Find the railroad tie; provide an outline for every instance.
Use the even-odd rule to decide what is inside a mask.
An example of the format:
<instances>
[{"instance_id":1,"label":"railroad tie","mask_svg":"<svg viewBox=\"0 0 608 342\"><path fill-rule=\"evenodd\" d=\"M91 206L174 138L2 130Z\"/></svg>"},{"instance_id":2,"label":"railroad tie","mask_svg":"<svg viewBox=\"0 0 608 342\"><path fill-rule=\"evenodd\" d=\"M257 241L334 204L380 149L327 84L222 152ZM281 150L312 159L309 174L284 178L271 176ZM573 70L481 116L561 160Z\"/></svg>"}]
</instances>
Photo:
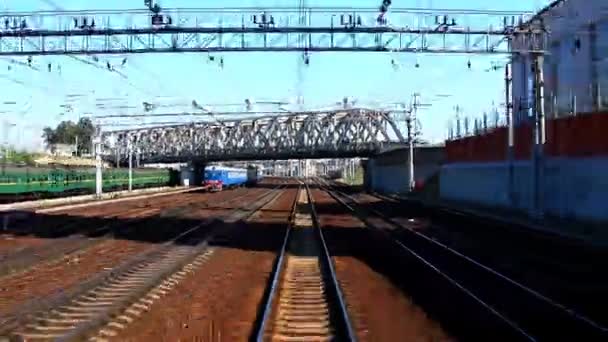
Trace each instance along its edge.
<instances>
[{"instance_id":1,"label":"railroad tie","mask_svg":"<svg viewBox=\"0 0 608 342\"><path fill-rule=\"evenodd\" d=\"M327 300L322 272L321 273L318 245L314 239L313 220L308 205L308 198L305 191L301 191L298 198L298 203L292 227L294 243L290 248L290 254L286 256L283 275L274 312L274 318L270 333L270 340L275 341L330 341L335 337L330 323L329 306Z\"/></svg>"},{"instance_id":2,"label":"railroad tie","mask_svg":"<svg viewBox=\"0 0 608 342\"><path fill-rule=\"evenodd\" d=\"M104 341L111 337L115 337L119 335L120 331L125 329L127 325L133 322L151 308L155 301L160 299L176 286L179 282L175 276L178 275L182 277L194 273L196 269L206 262L213 253L215 249L211 248L195 258L195 259L170 276L165 279L158 285L149 291L137 301L133 303L119 315L99 330L97 335L92 337L90 341Z\"/></svg>"}]
</instances>

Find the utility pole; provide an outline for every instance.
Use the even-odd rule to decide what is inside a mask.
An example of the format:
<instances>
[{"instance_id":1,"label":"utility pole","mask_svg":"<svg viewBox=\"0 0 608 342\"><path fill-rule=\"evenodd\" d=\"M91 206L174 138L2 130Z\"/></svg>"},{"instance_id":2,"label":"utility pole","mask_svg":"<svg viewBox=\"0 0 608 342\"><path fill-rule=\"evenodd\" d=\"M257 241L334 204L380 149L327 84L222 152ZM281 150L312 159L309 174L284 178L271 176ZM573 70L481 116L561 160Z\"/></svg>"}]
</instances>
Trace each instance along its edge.
<instances>
[{"instance_id":1,"label":"utility pole","mask_svg":"<svg viewBox=\"0 0 608 342\"><path fill-rule=\"evenodd\" d=\"M3 145L4 154L3 152L2 171L2 172L3 177L6 173L6 168L8 160L9 155L9 130L13 127L17 126L15 123L11 122L10 123L7 119L3 119Z\"/></svg>"},{"instance_id":2,"label":"utility pole","mask_svg":"<svg viewBox=\"0 0 608 342\"><path fill-rule=\"evenodd\" d=\"M535 100L535 119L534 140L535 144L533 160L534 176L534 213L538 218L542 218L544 214L544 148L546 141L546 130L544 98L544 70L543 72L544 57L541 52L533 54Z\"/></svg>"},{"instance_id":3,"label":"utility pole","mask_svg":"<svg viewBox=\"0 0 608 342\"><path fill-rule=\"evenodd\" d=\"M95 148L96 168L96 197L100 200L103 192L102 187L103 187L102 180L102 171L101 146L102 148L101 141L101 127L99 123L97 123L95 131L94 144Z\"/></svg>"},{"instance_id":4,"label":"utility pole","mask_svg":"<svg viewBox=\"0 0 608 342\"><path fill-rule=\"evenodd\" d=\"M514 183L514 133L513 110L513 105L511 97L512 91L512 74L510 65L506 63L505 70L505 100L506 118L508 129L508 148L507 152L508 164L508 175L507 184L509 205L514 206L515 202Z\"/></svg>"},{"instance_id":5,"label":"utility pole","mask_svg":"<svg viewBox=\"0 0 608 342\"><path fill-rule=\"evenodd\" d=\"M301 61L298 57L297 64L297 82L296 86L297 106L298 110L302 111L304 106L304 91L303 93L305 67L309 65L310 58L308 51L304 51L301 56ZM302 27L306 27L308 19L307 14L306 5L306 0L298 0L298 24ZM298 47L303 48L307 46L306 39L306 35L302 34L298 34Z\"/></svg>"},{"instance_id":6,"label":"utility pole","mask_svg":"<svg viewBox=\"0 0 608 342\"><path fill-rule=\"evenodd\" d=\"M133 180L132 178L133 174L132 165L133 157L131 141L130 137L128 137L128 165L129 169L128 176L129 180L128 181L128 191L131 192L132 190Z\"/></svg>"},{"instance_id":7,"label":"utility pole","mask_svg":"<svg viewBox=\"0 0 608 342\"><path fill-rule=\"evenodd\" d=\"M414 142L416 133L414 132L415 128L415 122L417 114L418 105L418 100L419 94L414 94L411 101L410 106L405 118L406 122L408 141L408 186L410 192L414 190L415 183L414 154Z\"/></svg>"}]
</instances>

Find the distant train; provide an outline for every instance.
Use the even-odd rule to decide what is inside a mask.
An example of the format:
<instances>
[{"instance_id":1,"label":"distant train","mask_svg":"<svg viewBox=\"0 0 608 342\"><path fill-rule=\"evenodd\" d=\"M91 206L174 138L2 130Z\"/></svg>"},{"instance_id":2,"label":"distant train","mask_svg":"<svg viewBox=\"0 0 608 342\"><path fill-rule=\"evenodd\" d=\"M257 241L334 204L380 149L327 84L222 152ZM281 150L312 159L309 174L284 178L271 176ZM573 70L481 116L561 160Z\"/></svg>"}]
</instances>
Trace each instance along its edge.
<instances>
[{"instance_id":1,"label":"distant train","mask_svg":"<svg viewBox=\"0 0 608 342\"><path fill-rule=\"evenodd\" d=\"M95 169L84 167L51 166L47 167L35 167L8 165L0 171L0 203L6 203L89 194L95 193ZM159 187L179 184L179 176L177 171L165 169L133 169L132 184L133 188ZM103 173L103 191L116 191L128 188L128 169L105 169Z\"/></svg>"},{"instance_id":2,"label":"distant train","mask_svg":"<svg viewBox=\"0 0 608 342\"><path fill-rule=\"evenodd\" d=\"M330 179L338 179L342 178L342 171L340 170L331 170L327 172L327 178Z\"/></svg>"},{"instance_id":3,"label":"distant train","mask_svg":"<svg viewBox=\"0 0 608 342\"><path fill-rule=\"evenodd\" d=\"M219 166L209 166L205 168L203 185L208 187L210 191L220 191L226 187L236 187L246 185L253 186L262 178L262 172L256 167L250 167L246 169L240 168L235 168Z\"/></svg>"}]
</instances>

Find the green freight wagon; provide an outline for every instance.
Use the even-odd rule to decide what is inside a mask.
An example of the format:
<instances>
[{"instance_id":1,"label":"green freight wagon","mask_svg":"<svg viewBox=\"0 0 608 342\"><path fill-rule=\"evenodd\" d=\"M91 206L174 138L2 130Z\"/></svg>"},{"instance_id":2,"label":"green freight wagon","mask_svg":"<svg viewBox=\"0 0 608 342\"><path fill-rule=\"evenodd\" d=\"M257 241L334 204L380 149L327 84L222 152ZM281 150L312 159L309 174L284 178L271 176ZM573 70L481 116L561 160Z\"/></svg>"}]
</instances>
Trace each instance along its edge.
<instances>
[{"instance_id":1,"label":"green freight wagon","mask_svg":"<svg viewBox=\"0 0 608 342\"><path fill-rule=\"evenodd\" d=\"M61 197L70 195L94 193L95 189L95 168L40 167L24 167L6 166L0 173L0 203L13 202L40 198ZM157 187L171 185L176 185L176 171L165 169L133 169L133 188ZM128 169L103 169L103 188L104 192L128 189Z\"/></svg>"}]
</instances>

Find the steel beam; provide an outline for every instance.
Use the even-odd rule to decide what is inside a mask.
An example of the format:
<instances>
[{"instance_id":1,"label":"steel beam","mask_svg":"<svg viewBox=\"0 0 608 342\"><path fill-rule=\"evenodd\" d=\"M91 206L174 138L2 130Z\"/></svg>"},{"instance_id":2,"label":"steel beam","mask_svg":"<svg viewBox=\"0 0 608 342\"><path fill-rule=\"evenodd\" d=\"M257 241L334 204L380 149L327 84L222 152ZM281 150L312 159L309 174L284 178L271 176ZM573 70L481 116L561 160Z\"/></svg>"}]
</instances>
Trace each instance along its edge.
<instances>
[{"instance_id":1,"label":"steel beam","mask_svg":"<svg viewBox=\"0 0 608 342\"><path fill-rule=\"evenodd\" d=\"M377 10L345 8L311 8L301 9L279 8L229 8L225 9L169 9L162 12L162 24L154 23L152 13L145 11L93 11L8 13L0 19L0 55L120 54L133 53L226 52L285 52L292 51L315 52L333 51L342 52L387 52L464 53L541 53L545 51L547 38L544 28L527 26L523 30L519 24L527 21L532 13L481 11L394 9L380 23ZM508 44L514 40L519 44Z\"/></svg>"},{"instance_id":2,"label":"steel beam","mask_svg":"<svg viewBox=\"0 0 608 342\"><path fill-rule=\"evenodd\" d=\"M396 127L389 112L361 109L349 109L349 110L293 114L280 116L223 121L221 125L216 122L183 124L179 125L142 128L107 132L103 134L104 158L111 159L117 153L127 157L129 148L137 148L142 162L172 162L228 160L262 160L359 156L369 156L395 144L402 144L406 141L398 130L388 130L384 127Z\"/></svg>"}]
</instances>

